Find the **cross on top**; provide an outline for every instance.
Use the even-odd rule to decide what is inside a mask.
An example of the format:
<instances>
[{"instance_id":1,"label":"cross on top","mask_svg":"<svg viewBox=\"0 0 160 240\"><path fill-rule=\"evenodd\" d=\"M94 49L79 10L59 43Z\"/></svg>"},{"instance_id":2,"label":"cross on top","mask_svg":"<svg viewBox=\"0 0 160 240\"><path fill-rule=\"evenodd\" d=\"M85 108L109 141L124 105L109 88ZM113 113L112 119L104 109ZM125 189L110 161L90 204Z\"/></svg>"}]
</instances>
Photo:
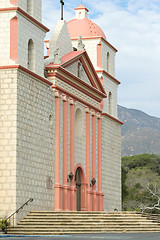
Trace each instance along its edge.
<instances>
[{"instance_id":1,"label":"cross on top","mask_svg":"<svg viewBox=\"0 0 160 240\"><path fill-rule=\"evenodd\" d=\"M64 1L62 0L60 0L61 6L61 20L63 20L63 11Z\"/></svg>"}]
</instances>

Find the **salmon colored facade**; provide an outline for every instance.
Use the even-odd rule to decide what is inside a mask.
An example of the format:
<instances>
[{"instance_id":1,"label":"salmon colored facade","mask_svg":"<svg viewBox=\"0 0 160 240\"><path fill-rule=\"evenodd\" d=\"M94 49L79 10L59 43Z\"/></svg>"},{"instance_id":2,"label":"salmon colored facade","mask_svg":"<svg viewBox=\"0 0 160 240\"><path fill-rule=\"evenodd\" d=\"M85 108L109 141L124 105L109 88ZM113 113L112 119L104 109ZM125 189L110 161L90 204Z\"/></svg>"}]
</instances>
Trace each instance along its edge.
<instances>
[{"instance_id":1,"label":"salmon colored facade","mask_svg":"<svg viewBox=\"0 0 160 240\"><path fill-rule=\"evenodd\" d=\"M119 82L115 76L115 56L117 52L116 48L111 45L100 27L88 19L89 10L82 4L75 8L76 17L70 21L58 20L49 40L44 40L46 32L50 30L41 23L41 0L30 1L18 0L2 0L0 7L1 28L0 59L0 144L1 151L0 158L0 205L0 218L4 218L14 212L30 198L34 199L31 205L24 208L18 216L17 221L22 218L31 210L40 211L106 211L121 210L121 124L117 115L117 93ZM46 55L44 58L44 42L46 46Z\"/></svg>"}]
</instances>

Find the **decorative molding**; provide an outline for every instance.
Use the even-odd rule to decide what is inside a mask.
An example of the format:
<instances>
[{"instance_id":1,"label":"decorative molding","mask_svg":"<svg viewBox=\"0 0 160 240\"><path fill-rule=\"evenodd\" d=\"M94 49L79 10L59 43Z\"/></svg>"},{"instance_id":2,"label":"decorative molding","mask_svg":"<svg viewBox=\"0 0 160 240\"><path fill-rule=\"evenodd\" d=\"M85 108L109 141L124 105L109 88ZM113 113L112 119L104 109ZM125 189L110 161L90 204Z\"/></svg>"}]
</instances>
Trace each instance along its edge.
<instances>
[{"instance_id":1,"label":"decorative molding","mask_svg":"<svg viewBox=\"0 0 160 240\"><path fill-rule=\"evenodd\" d=\"M14 11L25 17L27 19L32 22L37 26L43 30L45 32L49 32L50 30L34 18L31 16L26 12L21 9L22 8L16 7L11 7L9 8L0 8L0 12L5 12Z\"/></svg>"},{"instance_id":2,"label":"decorative molding","mask_svg":"<svg viewBox=\"0 0 160 240\"><path fill-rule=\"evenodd\" d=\"M108 77L118 84L118 85L122 83L119 81L114 77L107 72L108 71L102 70L96 70L97 73L103 73Z\"/></svg>"},{"instance_id":3,"label":"decorative molding","mask_svg":"<svg viewBox=\"0 0 160 240\"><path fill-rule=\"evenodd\" d=\"M91 115L93 116L97 115L96 114L94 110L91 110Z\"/></svg>"},{"instance_id":4,"label":"decorative molding","mask_svg":"<svg viewBox=\"0 0 160 240\"><path fill-rule=\"evenodd\" d=\"M18 69L28 74L41 81L50 86L54 85L53 84L51 81L45 78L44 78L37 74L31 71L26 68L21 66L22 65L9 65L5 66L0 66L0 69L5 69L3 70L8 69Z\"/></svg>"},{"instance_id":5,"label":"decorative molding","mask_svg":"<svg viewBox=\"0 0 160 240\"><path fill-rule=\"evenodd\" d=\"M106 113L102 113L102 116L105 116L120 124L121 125L125 124L118 119Z\"/></svg>"},{"instance_id":6,"label":"decorative molding","mask_svg":"<svg viewBox=\"0 0 160 240\"><path fill-rule=\"evenodd\" d=\"M72 97L79 102L83 104L84 104L84 105L96 110L96 111L101 113L102 112L100 108L99 110L99 108L95 106L80 98L76 96L69 91L67 91L64 89L58 86L52 86L52 88L61 92L61 93L65 93L69 96Z\"/></svg>"},{"instance_id":7,"label":"decorative molding","mask_svg":"<svg viewBox=\"0 0 160 240\"><path fill-rule=\"evenodd\" d=\"M83 93L87 96L88 96L92 99L93 99L99 103L102 101L102 98L99 97L97 93L98 90L97 90L92 87L88 85L86 89L82 83L80 87L78 84L78 82L76 83L72 82L74 81L69 79L68 78L67 74L65 77L65 75L63 76L58 73L55 73L53 76L57 77L56 82L57 84L58 82L58 80L62 80L62 82L67 84L74 88L76 90ZM98 93L102 94L99 92L98 92Z\"/></svg>"},{"instance_id":8,"label":"decorative molding","mask_svg":"<svg viewBox=\"0 0 160 240\"><path fill-rule=\"evenodd\" d=\"M59 91L55 90L54 92L55 98L59 98L60 96Z\"/></svg>"},{"instance_id":9,"label":"decorative molding","mask_svg":"<svg viewBox=\"0 0 160 240\"><path fill-rule=\"evenodd\" d=\"M65 102L67 102L67 96L64 94L62 94L62 100Z\"/></svg>"},{"instance_id":10,"label":"decorative molding","mask_svg":"<svg viewBox=\"0 0 160 240\"><path fill-rule=\"evenodd\" d=\"M48 70L52 70L59 69L64 72L78 80L79 82L83 82L84 85L89 86L93 88L103 95L104 98L108 96L107 95L100 80L94 67L86 51L80 51L80 53L76 56L65 62L60 65L56 65L52 64L47 65L46 68ZM74 75L66 70L65 67L66 67L78 60L82 62L84 70L88 77L92 85L92 86L89 85L83 81L79 78ZM49 75L52 76L52 74ZM63 62L63 57L62 60ZM48 73L50 73L49 71Z\"/></svg>"},{"instance_id":11,"label":"decorative molding","mask_svg":"<svg viewBox=\"0 0 160 240\"><path fill-rule=\"evenodd\" d=\"M95 114L97 115L97 119L102 119L102 117L100 113Z\"/></svg>"},{"instance_id":12,"label":"decorative molding","mask_svg":"<svg viewBox=\"0 0 160 240\"><path fill-rule=\"evenodd\" d=\"M74 98L77 97L78 97L87 102L90 104L94 105L95 107L100 108L100 102L99 102L95 99L91 96L93 95L90 96L90 94L85 93L84 94L82 90L81 92L81 89L74 88L74 86L70 85L72 84L66 83L66 82L59 79L55 79L55 83L54 86L56 86L60 87L65 91L69 92L69 93L73 94Z\"/></svg>"},{"instance_id":13,"label":"decorative molding","mask_svg":"<svg viewBox=\"0 0 160 240\"><path fill-rule=\"evenodd\" d=\"M70 105L75 105L75 100L72 99L74 98L69 98L68 101Z\"/></svg>"},{"instance_id":14,"label":"decorative molding","mask_svg":"<svg viewBox=\"0 0 160 240\"><path fill-rule=\"evenodd\" d=\"M85 111L86 113L90 113L90 109L87 107L86 106Z\"/></svg>"},{"instance_id":15,"label":"decorative molding","mask_svg":"<svg viewBox=\"0 0 160 240\"><path fill-rule=\"evenodd\" d=\"M100 36L93 36L91 37L82 37L82 40L93 39L99 39L103 41L109 46L116 52L118 52L118 50L107 41L107 40ZM71 38L72 42L73 41L77 40L76 41L79 39L77 37L75 38Z\"/></svg>"}]
</instances>

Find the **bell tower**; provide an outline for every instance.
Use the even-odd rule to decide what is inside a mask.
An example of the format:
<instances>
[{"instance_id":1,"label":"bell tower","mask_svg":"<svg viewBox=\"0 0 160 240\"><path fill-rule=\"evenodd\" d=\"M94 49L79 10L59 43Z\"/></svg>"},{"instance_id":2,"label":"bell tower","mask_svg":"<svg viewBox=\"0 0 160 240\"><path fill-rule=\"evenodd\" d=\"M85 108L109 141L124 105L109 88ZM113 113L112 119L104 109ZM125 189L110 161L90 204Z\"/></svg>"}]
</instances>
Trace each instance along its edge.
<instances>
[{"instance_id":1,"label":"bell tower","mask_svg":"<svg viewBox=\"0 0 160 240\"><path fill-rule=\"evenodd\" d=\"M45 34L48 30L41 22L41 0L1 0L0 13L1 24L0 26L2 34L1 33L0 56L0 66L19 65L29 70L34 72L39 75L43 76L43 67L44 45L44 40Z\"/></svg>"},{"instance_id":2,"label":"bell tower","mask_svg":"<svg viewBox=\"0 0 160 240\"><path fill-rule=\"evenodd\" d=\"M44 112L42 109L43 104L48 95L48 88L45 84L47 80L44 77L44 40L45 34L48 30L41 22L41 0L1 0L0 3L0 145L1 149L0 160L0 184L2 187L0 191L0 203L5 202L1 208L0 206L0 216L4 218L14 212L26 201L30 193L27 187L20 186L28 182L25 177L22 169L26 162L28 163L28 169L32 166L31 159L29 156L29 151L31 151L29 144L33 145L33 139L37 138L36 129L33 129L33 125L39 127L41 119L39 112ZM45 99L42 97L47 87ZM32 176L32 167L30 171L28 176ZM8 171L8 177L6 178L6 171ZM25 152L23 156L20 153ZM43 102L39 101L43 98ZM43 132L41 136L45 136ZM29 142L27 139L29 136Z\"/></svg>"},{"instance_id":3,"label":"bell tower","mask_svg":"<svg viewBox=\"0 0 160 240\"><path fill-rule=\"evenodd\" d=\"M89 10L82 4L80 5L76 8L75 7L76 15L76 19L80 19L87 18L88 20L88 14Z\"/></svg>"}]
</instances>

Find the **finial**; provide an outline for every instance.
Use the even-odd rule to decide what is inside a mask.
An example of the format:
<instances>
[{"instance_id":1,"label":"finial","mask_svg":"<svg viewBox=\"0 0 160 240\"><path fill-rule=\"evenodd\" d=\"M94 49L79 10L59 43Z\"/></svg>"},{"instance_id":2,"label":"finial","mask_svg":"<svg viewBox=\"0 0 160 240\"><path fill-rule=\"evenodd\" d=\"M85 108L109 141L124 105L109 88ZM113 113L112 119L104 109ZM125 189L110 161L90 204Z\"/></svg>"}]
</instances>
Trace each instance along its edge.
<instances>
[{"instance_id":1,"label":"finial","mask_svg":"<svg viewBox=\"0 0 160 240\"><path fill-rule=\"evenodd\" d=\"M79 36L78 41L78 46L77 50L80 51L81 51L85 50L85 46L82 41L81 36Z\"/></svg>"},{"instance_id":2,"label":"finial","mask_svg":"<svg viewBox=\"0 0 160 240\"><path fill-rule=\"evenodd\" d=\"M60 64L61 62L61 58L59 54L59 48L57 48L54 52L54 61L53 59L54 64Z\"/></svg>"},{"instance_id":3,"label":"finial","mask_svg":"<svg viewBox=\"0 0 160 240\"><path fill-rule=\"evenodd\" d=\"M63 20L63 11L64 1L62 0L60 0L61 6L61 20Z\"/></svg>"}]
</instances>

